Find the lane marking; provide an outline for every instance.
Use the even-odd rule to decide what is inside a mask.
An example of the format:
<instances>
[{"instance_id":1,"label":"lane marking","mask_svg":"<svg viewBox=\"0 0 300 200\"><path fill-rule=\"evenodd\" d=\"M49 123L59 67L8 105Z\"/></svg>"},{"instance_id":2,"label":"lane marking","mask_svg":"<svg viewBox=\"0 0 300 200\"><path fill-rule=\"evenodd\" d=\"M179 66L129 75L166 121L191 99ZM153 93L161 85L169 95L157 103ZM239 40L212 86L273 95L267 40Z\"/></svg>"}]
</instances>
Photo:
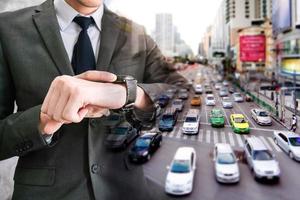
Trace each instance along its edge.
<instances>
[{"instance_id":1,"label":"lane marking","mask_svg":"<svg viewBox=\"0 0 300 200\"><path fill-rule=\"evenodd\" d=\"M206 143L210 143L210 130L206 130Z\"/></svg>"},{"instance_id":2,"label":"lane marking","mask_svg":"<svg viewBox=\"0 0 300 200\"><path fill-rule=\"evenodd\" d=\"M165 138L167 136L167 132L163 132L162 136L163 135Z\"/></svg>"},{"instance_id":3,"label":"lane marking","mask_svg":"<svg viewBox=\"0 0 300 200\"><path fill-rule=\"evenodd\" d=\"M282 151L278 145L276 145L273 139L274 138L268 137L267 138L267 139L271 145L272 146L276 149L277 152L282 152Z\"/></svg>"},{"instance_id":4,"label":"lane marking","mask_svg":"<svg viewBox=\"0 0 300 200\"><path fill-rule=\"evenodd\" d=\"M234 137L233 138L233 133L229 132L228 134L229 138L229 142L231 146L235 146Z\"/></svg>"},{"instance_id":5,"label":"lane marking","mask_svg":"<svg viewBox=\"0 0 300 200\"><path fill-rule=\"evenodd\" d=\"M218 143L218 138L217 131L213 131L214 143L214 144Z\"/></svg>"},{"instance_id":6,"label":"lane marking","mask_svg":"<svg viewBox=\"0 0 300 200\"><path fill-rule=\"evenodd\" d=\"M263 136L259 136L259 137L266 146L270 151L274 151L273 150L266 140Z\"/></svg>"},{"instance_id":7,"label":"lane marking","mask_svg":"<svg viewBox=\"0 0 300 200\"><path fill-rule=\"evenodd\" d=\"M198 137L198 141L201 142L203 141L203 129L200 129L200 132Z\"/></svg>"},{"instance_id":8,"label":"lane marking","mask_svg":"<svg viewBox=\"0 0 300 200\"><path fill-rule=\"evenodd\" d=\"M223 130L221 133L221 139L222 143L228 143L226 141L225 132Z\"/></svg>"},{"instance_id":9,"label":"lane marking","mask_svg":"<svg viewBox=\"0 0 300 200\"><path fill-rule=\"evenodd\" d=\"M185 140L187 139L187 135L185 134L183 137L184 141Z\"/></svg>"},{"instance_id":10,"label":"lane marking","mask_svg":"<svg viewBox=\"0 0 300 200\"><path fill-rule=\"evenodd\" d=\"M244 144L240 135L236 134L235 134L237 141L238 145L241 147L243 147Z\"/></svg>"}]
</instances>

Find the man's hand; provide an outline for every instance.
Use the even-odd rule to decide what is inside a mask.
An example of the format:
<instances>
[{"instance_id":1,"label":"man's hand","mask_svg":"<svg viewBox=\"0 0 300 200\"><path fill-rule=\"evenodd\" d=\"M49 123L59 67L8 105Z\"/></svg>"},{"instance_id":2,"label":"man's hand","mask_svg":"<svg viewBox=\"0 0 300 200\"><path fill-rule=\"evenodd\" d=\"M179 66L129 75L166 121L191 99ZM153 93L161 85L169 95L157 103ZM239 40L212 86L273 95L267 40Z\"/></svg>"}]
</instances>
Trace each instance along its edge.
<instances>
[{"instance_id":1,"label":"man's hand","mask_svg":"<svg viewBox=\"0 0 300 200\"><path fill-rule=\"evenodd\" d=\"M99 112L103 114L107 112L107 109L116 109L122 107L126 100L126 90L124 86L110 83L116 80L116 76L108 72L93 71L89 71L75 77L67 76L59 76L52 82L45 99L42 105L40 117L40 129L43 134L52 134L58 130L63 124L76 123L80 122L84 118L94 115L99 116Z\"/></svg>"}]
</instances>

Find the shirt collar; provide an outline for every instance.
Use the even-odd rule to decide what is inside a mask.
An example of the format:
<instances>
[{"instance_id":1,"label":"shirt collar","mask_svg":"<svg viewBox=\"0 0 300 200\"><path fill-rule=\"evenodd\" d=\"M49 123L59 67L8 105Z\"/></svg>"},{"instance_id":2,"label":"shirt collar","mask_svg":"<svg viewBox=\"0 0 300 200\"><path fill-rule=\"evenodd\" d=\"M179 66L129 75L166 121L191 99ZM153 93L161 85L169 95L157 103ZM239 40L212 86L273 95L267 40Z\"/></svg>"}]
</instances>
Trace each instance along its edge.
<instances>
[{"instance_id":1,"label":"shirt collar","mask_svg":"<svg viewBox=\"0 0 300 200\"><path fill-rule=\"evenodd\" d=\"M67 3L66 4L65 0L54 0L54 5L56 12L56 16L57 14L58 21L61 31L62 31L66 30L76 16L81 16L83 15L78 12ZM102 17L104 12L104 8L103 3L95 12L90 15L86 16L87 17L91 16L94 19L96 26L100 32L101 30L101 25Z\"/></svg>"}]
</instances>

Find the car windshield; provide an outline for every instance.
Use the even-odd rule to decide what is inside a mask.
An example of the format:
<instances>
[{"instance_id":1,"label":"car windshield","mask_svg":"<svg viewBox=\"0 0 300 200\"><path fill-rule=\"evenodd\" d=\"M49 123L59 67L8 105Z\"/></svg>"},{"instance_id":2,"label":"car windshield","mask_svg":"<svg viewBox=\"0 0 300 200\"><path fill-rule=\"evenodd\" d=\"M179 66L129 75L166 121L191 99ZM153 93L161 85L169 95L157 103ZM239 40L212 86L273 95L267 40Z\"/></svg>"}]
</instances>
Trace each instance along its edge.
<instances>
[{"instance_id":1,"label":"car windshield","mask_svg":"<svg viewBox=\"0 0 300 200\"><path fill-rule=\"evenodd\" d=\"M193 100L197 100L198 102L199 98L200 97L193 97Z\"/></svg>"},{"instance_id":2,"label":"car windshield","mask_svg":"<svg viewBox=\"0 0 300 200\"><path fill-rule=\"evenodd\" d=\"M219 153L218 155L217 162L220 164L234 164L236 162L235 159L234 155L231 153Z\"/></svg>"},{"instance_id":3,"label":"car windshield","mask_svg":"<svg viewBox=\"0 0 300 200\"><path fill-rule=\"evenodd\" d=\"M289 140L292 146L300 146L300 137L293 137L289 138Z\"/></svg>"},{"instance_id":4,"label":"car windshield","mask_svg":"<svg viewBox=\"0 0 300 200\"><path fill-rule=\"evenodd\" d=\"M241 97L241 94L237 93L233 95L236 97Z\"/></svg>"},{"instance_id":5,"label":"car windshield","mask_svg":"<svg viewBox=\"0 0 300 200\"><path fill-rule=\"evenodd\" d=\"M268 116L267 112L263 111L261 112L259 112L258 116L263 117L267 117Z\"/></svg>"},{"instance_id":6,"label":"car windshield","mask_svg":"<svg viewBox=\"0 0 300 200\"><path fill-rule=\"evenodd\" d=\"M174 100L173 105L181 105L181 101L175 101Z\"/></svg>"},{"instance_id":7,"label":"car windshield","mask_svg":"<svg viewBox=\"0 0 300 200\"><path fill-rule=\"evenodd\" d=\"M109 118L109 120L114 121L116 121L120 119L120 116L118 115L110 115Z\"/></svg>"},{"instance_id":8,"label":"car windshield","mask_svg":"<svg viewBox=\"0 0 300 200\"><path fill-rule=\"evenodd\" d=\"M212 116L215 117L219 118L223 117L223 113L219 110L215 110L217 111L212 112Z\"/></svg>"},{"instance_id":9,"label":"car windshield","mask_svg":"<svg viewBox=\"0 0 300 200\"><path fill-rule=\"evenodd\" d=\"M172 121L173 120L173 116L168 114L164 114L162 117L162 120L165 121Z\"/></svg>"},{"instance_id":10,"label":"car windshield","mask_svg":"<svg viewBox=\"0 0 300 200\"><path fill-rule=\"evenodd\" d=\"M228 98L225 99L223 99L224 102L229 103L232 101Z\"/></svg>"},{"instance_id":11,"label":"car windshield","mask_svg":"<svg viewBox=\"0 0 300 200\"><path fill-rule=\"evenodd\" d=\"M196 122L197 121L196 117L187 117L185 121L186 122Z\"/></svg>"},{"instance_id":12,"label":"car windshield","mask_svg":"<svg viewBox=\"0 0 300 200\"><path fill-rule=\"evenodd\" d=\"M209 97L211 96L207 97L208 100L214 100L214 97Z\"/></svg>"},{"instance_id":13,"label":"car windshield","mask_svg":"<svg viewBox=\"0 0 300 200\"><path fill-rule=\"evenodd\" d=\"M171 172L176 173L186 173L190 172L190 168L189 161L187 160L174 160L171 167Z\"/></svg>"},{"instance_id":14,"label":"car windshield","mask_svg":"<svg viewBox=\"0 0 300 200\"><path fill-rule=\"evenodd\" d=\"M117 135L125 135L128 129L128 127L118 127L114 129L113 133Z\"/></svg>"},{"instance_id":15,"label":"car windshield","mask_svg":"<svg viewBox=\"0 0 300 200\"><path fill-rule=\"evenodd\" d=\"M261 150L259 151L254 151L253 155L253 159L256 160L264 161L267 160L273 160L273 157L271 153L267 150Z\"/></svg>"},{"instance_id":16,"label":"car windshield","mask_svg":"<svg viewBox=\"0 0 300 200\"><path fill-rule=\"evenodd\" d=\"M135 146L141 148L145 148L149 146L150 145L150 141L152 141L148 138L140 138L136 141Z\"/></svg>"},{"instance_id":17,"label":"car windshield","mask_svg":"<svg viewBox=\"0 0 300 200\"><path fill-rule=\"evenodd\" d=\"M239 118L234 118L234 122L237 123L246 123L245 119L241 117L237 117Z\"/></svg>"}]
</instances>

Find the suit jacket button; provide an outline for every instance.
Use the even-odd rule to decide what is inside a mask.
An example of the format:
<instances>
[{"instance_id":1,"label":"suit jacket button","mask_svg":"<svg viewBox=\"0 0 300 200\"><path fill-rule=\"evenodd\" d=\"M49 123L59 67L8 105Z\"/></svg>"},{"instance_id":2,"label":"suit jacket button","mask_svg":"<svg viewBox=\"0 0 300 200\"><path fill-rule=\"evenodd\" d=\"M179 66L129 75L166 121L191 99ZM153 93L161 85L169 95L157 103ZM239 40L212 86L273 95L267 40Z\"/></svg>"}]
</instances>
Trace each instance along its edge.
<instances>
[{"instance_id":1,"label":"suit jacket button","mask_svg":"<svg viewBox=\"0 0 300 200\"><path fill-rule=\"evenodd\" d=\"M97 164L93 164L91 167L91 172L94 174L98 174L100 171L100 166Z\"/></svg>"}]
</instances>

